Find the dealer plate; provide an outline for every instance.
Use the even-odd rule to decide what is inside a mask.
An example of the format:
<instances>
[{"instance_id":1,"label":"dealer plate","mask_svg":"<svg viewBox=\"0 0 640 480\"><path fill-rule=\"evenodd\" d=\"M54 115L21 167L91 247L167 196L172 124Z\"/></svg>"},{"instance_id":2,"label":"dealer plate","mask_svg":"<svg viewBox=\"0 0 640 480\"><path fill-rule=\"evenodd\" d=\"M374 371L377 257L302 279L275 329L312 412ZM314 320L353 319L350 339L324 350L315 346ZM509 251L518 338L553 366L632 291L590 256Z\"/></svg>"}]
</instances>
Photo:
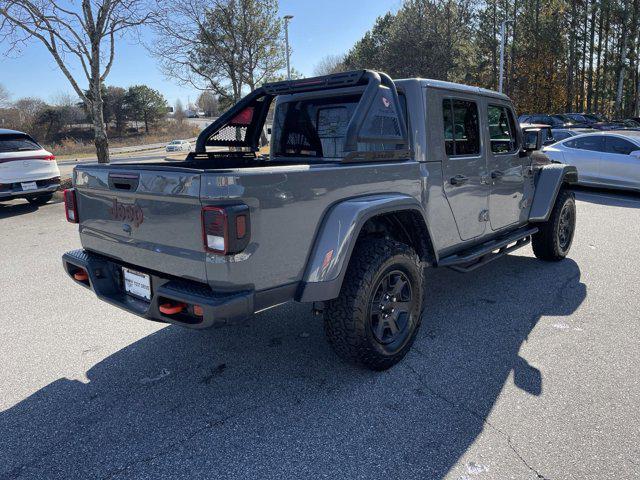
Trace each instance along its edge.
<instances>
[{"instance_id":1,"label":"dealer plate","mask_svg":"<svg viewBox=\"0 0 640 480\"><path fill-rule=\"evenodd\" d=\"M25 191L31 190L35 190L38 188L36 182L22 182L21 185L22 190Z\"/></svg>"},{"instance_id":2,"label":"dealer plate","mask_svg":"<svg viewBox=\"0 0 640 480\"><path fill-rule=\"evenodd\" d=\"M151 283L150 276L148 275L128 268L122 267L123 274L124 288L126 293L133 296L147 301L151 301Z\"/></svg>"}]
</instances>

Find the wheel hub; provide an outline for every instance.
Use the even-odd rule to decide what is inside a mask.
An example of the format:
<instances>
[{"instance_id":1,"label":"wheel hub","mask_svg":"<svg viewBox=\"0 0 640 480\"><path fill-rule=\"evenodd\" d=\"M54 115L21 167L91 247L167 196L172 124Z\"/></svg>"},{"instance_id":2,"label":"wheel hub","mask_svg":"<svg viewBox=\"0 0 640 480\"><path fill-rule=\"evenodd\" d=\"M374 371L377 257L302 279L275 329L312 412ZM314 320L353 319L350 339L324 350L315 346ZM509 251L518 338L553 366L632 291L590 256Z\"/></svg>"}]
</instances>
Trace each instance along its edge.
<instances>
[{"instance_id":1,"label":"wheel hub","mask_svg":"<svg viewBox=\"0 0 640 480\"><path fill-rule=\"evenodd\" d=\"M574 226L574 211L571 204L565 204L561 212L559 221L558 232L558 239L560 248L564 251L566 251L571 243Z\"/></svg>"},{"instance_id":2,"label":"wheel hub","mask_svg":"<svg viewBox=\"0 0 640 480\"><path fill-rule=\"evenodd\" d=\"M377 341L384 344L391 343L406 335L413 306L413 296L409 280L403 272L394 271L385 275L378 283L371 304L371 325L373 334Z\"/></svg>"}]
</instances>

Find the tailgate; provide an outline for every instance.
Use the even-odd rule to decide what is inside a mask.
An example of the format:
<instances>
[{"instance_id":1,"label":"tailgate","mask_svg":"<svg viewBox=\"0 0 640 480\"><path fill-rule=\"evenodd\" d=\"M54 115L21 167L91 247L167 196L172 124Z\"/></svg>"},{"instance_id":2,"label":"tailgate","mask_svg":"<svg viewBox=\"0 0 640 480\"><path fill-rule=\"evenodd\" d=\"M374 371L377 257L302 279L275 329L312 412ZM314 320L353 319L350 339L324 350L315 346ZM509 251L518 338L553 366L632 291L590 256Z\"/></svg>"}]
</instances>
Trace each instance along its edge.
<instances>
[{"instance_id":1,"label":"tailgate","mask_svg":"<svg viewBox=\"0 0 640 480\"><path fill-rule=\"evenodd\" d=\"M76 166L75 180L81 241L84 248L116 259L133 266L199 281L206 282L205 256L202 238L200 188L200 172L192 169L159 167L151 168L101 166Z\"/></svg>"}]
</instances>

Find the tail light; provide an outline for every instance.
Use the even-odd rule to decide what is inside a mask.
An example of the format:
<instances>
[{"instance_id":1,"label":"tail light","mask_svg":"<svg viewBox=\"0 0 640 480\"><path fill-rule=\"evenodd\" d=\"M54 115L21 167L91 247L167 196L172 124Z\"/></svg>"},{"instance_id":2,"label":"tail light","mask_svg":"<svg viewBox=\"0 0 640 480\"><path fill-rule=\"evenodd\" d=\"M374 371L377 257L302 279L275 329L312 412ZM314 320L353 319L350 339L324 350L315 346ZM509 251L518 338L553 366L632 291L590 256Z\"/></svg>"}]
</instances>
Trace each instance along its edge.
<instances>
[{"instance_id":1,"label":"tail light","mask_svg":"<svg viewBox=\"0 0 640 480\"><path fill-rule=\"evenodd\" d=\"M205 250L211 252L224 255L238 253L245 249L249 242L250 238L250 227L249 208L245 204L221 207L207 206L202 209L202 223L203 239Z\"/></svg>"},{"instance_id":2,"label":"tail light","mask_svg":"<svg viewBox=\"0 0 640 480\"><path fill-rule=\"evenodd\" d=\"M45 157L44 156L44 160L51 161L55 161L56 159L55 155L51 155L53 154L49 155Z\"/></svg>"},{"instance_id":3,"label":"tail light","mask_svg":"<svg viewBox=\"0 0 640 480\"><path fill-rule=\"evenodd\" d=\"M71 223L79 223L75 190L74 188L69 189L64 189L64 196L65 210L67 221Z\"/></svg>"}]
</instances>

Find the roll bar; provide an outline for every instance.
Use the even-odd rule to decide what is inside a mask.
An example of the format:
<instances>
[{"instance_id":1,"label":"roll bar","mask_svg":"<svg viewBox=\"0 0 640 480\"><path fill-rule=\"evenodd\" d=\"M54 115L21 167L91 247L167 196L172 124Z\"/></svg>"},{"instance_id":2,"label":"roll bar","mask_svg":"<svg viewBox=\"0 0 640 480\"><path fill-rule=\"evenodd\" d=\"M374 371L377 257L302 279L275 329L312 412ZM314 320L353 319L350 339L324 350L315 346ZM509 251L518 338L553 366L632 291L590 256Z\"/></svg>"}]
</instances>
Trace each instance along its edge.
<instances>
[{"instance_id":1,"label":"roll bar","mask_svg":"<svg viewBox=\"0 0 640 480\"><path fill-rule=\"evenodd\" d=\"M348 157L355 158L372 152L358 152L358 143L392 144L404 147L401 151L404 155L408 146L407 128L395 84L387 74L368 70L360 70L297 80L268 83L248 94L200 133L196 143L196 154L206 153L206 146L232 146L248 148L255 152L259 149L259 141L270 105L276 96L356 86L365 86L362 96L347 127L344 150ZM232 122L247 109L251 109L252 115L251 122L247 125L243 139L215 140L211 138L226 127L233 126ZM382 131L372 131L384 124L385 120L398 123L396 134L386 134ZM377 123L372 123L374 115ZM366 126L373 127L367 131Z\"/></svg>"}]
</instances>

